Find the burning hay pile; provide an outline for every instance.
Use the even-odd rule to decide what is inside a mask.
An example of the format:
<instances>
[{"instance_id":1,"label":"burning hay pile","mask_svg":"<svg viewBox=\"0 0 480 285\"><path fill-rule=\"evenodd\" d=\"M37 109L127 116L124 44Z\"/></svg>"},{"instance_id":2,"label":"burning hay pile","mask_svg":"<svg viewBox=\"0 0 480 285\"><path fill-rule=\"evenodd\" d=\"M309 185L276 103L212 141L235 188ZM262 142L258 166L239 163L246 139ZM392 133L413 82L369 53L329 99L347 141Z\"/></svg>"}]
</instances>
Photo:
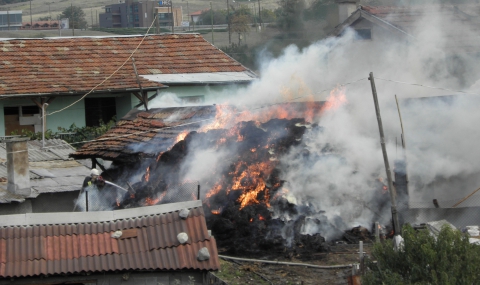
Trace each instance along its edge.
<instances>
[{"instance_id":1,"label":"burning hay pile","mask_svg":"<svg viewBox=\"0 0 480 285\"><path fill-rule=\"evenodd\" d=\"M309 133L322 132L322 127L315 123L324 110L334 106L331 101L326 103L307 103L272 106L252 112L239 111L231 107L217 106L216 120L198 130L179 135L176 143L167 151L159 153L157 157L142 165L145 170L140 181L130 186L136 194L129 193L117 202L116 208L125 208L179 201L174 199L178 192L178 185L182 185L188 179L198 180L202 188L201 196L206 212L207 223L221 250L236 254L264 254L295 256L307 259L328 251L328 244L320 233L309 231L309 228L320 228L341 237L345 228L341 218L337 219L327 216L324 211L308 203L298 203L282 179L282 158L294 148L303 150L297 154L307 159L313 156L303 144ZM191 191L185 199L197 199L197 191ZM325 156L331 152L331 148L325 146Z\"/></svg>"}]
</instances>

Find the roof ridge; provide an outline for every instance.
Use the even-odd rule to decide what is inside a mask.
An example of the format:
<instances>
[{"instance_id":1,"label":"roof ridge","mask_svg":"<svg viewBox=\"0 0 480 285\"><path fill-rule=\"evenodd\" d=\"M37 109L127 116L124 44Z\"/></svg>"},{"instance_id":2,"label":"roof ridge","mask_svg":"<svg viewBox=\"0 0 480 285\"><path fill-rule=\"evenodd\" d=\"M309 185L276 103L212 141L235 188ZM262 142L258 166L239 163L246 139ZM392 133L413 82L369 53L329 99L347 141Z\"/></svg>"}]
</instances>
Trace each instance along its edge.
<instances>
[{"instance_id":1,"label":"roof ridge","mask_svg":"<svg viewBox=\"0 0 480 285\"><path fill-rule=\"evenodd\" d=\"M202 207L202 203L199 199L194 201L190 201L135 208L110 211L88 212L63 212L41 213L31 213L11 215L3 215L0 221L0 227L26 226L43 225L68 224L95 223L110 222L146 216L170 213L186 208L193 208Z\"/></svg>"}]
</instances>

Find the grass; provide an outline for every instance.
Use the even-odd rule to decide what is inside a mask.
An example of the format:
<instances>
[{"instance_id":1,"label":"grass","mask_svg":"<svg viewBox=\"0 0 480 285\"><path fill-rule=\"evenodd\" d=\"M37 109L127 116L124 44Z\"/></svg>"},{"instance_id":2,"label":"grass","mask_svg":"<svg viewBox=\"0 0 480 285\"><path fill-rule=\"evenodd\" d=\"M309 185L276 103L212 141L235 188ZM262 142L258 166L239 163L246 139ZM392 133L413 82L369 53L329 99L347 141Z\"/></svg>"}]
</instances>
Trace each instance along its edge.
<instances>
[{"instance_id":1,"label":"grass","mask_svg":"<svg viewBox=\"0 0 480 285\"><path fill-rule=\"evenodd\" d=\"M231 285L255 284L262 285L268 285L269 283L264 280L253 272L253 268L249 266L240 266L234 263L229 262L222 259L220 259L220 270L214 274L218 276L218 277L226 282Z\"/></svg>"}]
</instances>

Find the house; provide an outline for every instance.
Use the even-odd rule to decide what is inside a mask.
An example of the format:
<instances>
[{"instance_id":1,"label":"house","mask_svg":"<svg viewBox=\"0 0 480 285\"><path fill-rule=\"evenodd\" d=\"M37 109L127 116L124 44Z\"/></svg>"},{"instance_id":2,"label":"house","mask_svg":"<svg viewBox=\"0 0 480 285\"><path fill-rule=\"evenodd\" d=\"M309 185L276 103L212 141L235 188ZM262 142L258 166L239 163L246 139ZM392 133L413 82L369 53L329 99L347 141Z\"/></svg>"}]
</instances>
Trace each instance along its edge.
<instances>
[{"instance_id":1,"label":"house","mask_svg":"<svg viewBox=\"0 0 480 285\"><path fill-rule=\"evenodd\" d=\"M4 31L5 30L17 30L21 28L22 26L22 11L20 10L9 10L5 11L0 11L0 30Z\"/></svg>"},{"instance_id":2,"label":"house","mask_svg":"<svg viewBox=\"0 0 480 285\"><path fill-rule=\"evenodd\" d=\"M64 141L59 139L53 139L45 140L44 148L42 141L30 140L23 138L16 138L0 143L0 215L27 213L60 212L66 211L71 212L74 208L74 201L78 197L84 178L90 174L90 165L83 161L72 160L68 155L76 150Z\"/></svg>"},{"instance_id":3,"label":"house","mask_svg":"<svg viewBox=\"0 0 480 285\"><path fill-rule=\"evenodd\" d=\"M182 26L183 16L183 14L182 7L176 7L164 6L162 7L156 7L156 8L158 15L159 26L170 27L172 26L172 14L173 16L173 23L175 27L179 27Z\"/></svg>"},{"instance_id":4,"label":"house","mask_svg":"<svg viewBox=\"0 0 480 285\"><path fill-rule=\"evenodd\" d=\"M200 10L190 13L190 21L196 24L198 23L201 15L203 13L206 11L210 10L208 9L202 9L204 10Z\"/></svg>"},{"instance_id":5,"label":"house","mask_svg":"<svg viewBox=\"0 0 480 285\"><path fill-rule=\"evenodd\" d=\"M57 130L58 127L69 128L73 123L78 127L98 125L99 120L108 121L113 117L121 118L133 108L142 105L148 109L148 100L167 91L173 93L185 102L216 102L230 88L247 84L257 77L254 73L230 57L197 34L165 34L161 35L25 39L11 39L0 41L2 52L2 60L0 68L0 136L10 135L12 131L27 129L37 132L42 130L42 108L46 113L46 129Z\"/></svg>"},{"instance_id":6,"label":"house","mask_svg":"<svg viewBox=\"0 0 480 285\"><path fill-rule=\"evenodd\" d=\"M23 22L21 26L21 29L24 30L46 30L59 29L59 21L36 21L32 22Z\"/></svg>"},{"instance_id":7,"label":"house","mask_svg":"<svg viewBox=\"0 0 480 285\"><path fill-rule=\"evenodd\" d=\"M442 37L438 48L444 55L444 59L449 73L457 79L460 86L467 87L471 85L476 78L472 68L478 64L479 54L478 44L480 40L480 31L478 17L479 6L474 4L468 5L413 5L406 7L401 6L389 7L380 7L356 5L358 1L352 0L336 0L339 10L339 25L331 32L330 36L340 36L349 28L354 30L357 35L358 45L377 47L393 42L402 42L413 45L424 44L427 37Z\"/></svg>"},{"instance_id":8,"label":"house","mask_svg":"<svg viewBox=\"0 0 480 285\"><path fill-rule=\"evenodd\" d=\"M26 214L4 216L0 221L0 284L190 284L211 284L209 272L218 270L220 266L215 239L207 228L201 200L130 209L111 211L80 213L66 212L62 213Z\"/></svg>"}]
</instances>

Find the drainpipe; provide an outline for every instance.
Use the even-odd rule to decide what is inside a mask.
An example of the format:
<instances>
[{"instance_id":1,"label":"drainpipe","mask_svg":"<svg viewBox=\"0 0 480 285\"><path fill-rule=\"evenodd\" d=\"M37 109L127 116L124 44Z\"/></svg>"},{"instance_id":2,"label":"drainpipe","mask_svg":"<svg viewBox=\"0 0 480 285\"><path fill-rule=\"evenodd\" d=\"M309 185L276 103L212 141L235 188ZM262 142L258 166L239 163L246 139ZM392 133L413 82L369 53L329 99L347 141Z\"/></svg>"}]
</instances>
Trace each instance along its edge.
<instances>
[{"instance_id":1,"label":"drainpipe","mask_svg":"<svg viewBox=\"0 0 480 285\"><path fill-rule=\"evenodd\" d=\"M45 108L48 107L49 104L48 103L44 103L42 106L42 149L46 148L45 147L45 139L46 123L46 119Z\"/></svg>"}]
</instances>

